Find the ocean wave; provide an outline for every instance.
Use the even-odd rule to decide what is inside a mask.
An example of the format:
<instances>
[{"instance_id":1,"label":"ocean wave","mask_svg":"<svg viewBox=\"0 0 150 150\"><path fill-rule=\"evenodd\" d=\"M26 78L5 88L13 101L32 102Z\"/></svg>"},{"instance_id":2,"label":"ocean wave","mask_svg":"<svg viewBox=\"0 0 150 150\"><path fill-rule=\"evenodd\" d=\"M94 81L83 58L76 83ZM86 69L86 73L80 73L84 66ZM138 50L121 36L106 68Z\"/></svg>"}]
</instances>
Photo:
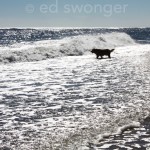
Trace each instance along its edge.
<instances>
[{"instance_id":1,"label":"ocean wave","mask_svg":"<svg viewBox=\"0 0 150 150\"><path fill-rule=\"evenodd\" d=\"M92 48L115 48L121 46L125 46L135 44L135 41L127 34L125 33L113 32L111 33L102 34L96 35L82 35L71 37L64 38L60 40L50 40L34 42L25 42L19 43L6 47L0 47L0 62L2 63L23 62L37 61L44 60L50 58L66 56L74 56L83 55L89 53Z\"/></svg>"}]
</instances>

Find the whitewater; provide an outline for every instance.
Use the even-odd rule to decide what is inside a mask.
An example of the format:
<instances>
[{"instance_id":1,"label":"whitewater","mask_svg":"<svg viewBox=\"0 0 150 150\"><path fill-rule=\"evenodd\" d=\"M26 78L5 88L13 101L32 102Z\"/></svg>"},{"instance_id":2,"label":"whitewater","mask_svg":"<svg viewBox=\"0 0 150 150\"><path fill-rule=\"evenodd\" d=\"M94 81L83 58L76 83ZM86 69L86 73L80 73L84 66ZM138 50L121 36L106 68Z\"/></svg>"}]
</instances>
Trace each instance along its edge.
<instances>
[{"instance_id":1,"label":"whitewater","mask_svg":"<svg viewBox=\"0 0 150 150\"><path fill-rule=\"evenodd\" d=\"M34 41L28 41L16 42L12 44L0 46L0 116L0 146L12 149L46 149L89 150L91 145L88 143L91 143L95 149L100 149L109 148L109 144L104 144L97 146L102 141L112 135L121 134L124 128L135 127L140 127L141 122L145 117L149 116L150 106L150 97L149 93L150 89L150 67L149 63L150 59L150 44L140 44L128 34L123 32L112 32L110 33L92 34L86 35L68 36L61 39L54 39ZM96 59L96 56L90 52L92 48L116 48L112 54L112 58ZM150 145L144 145L148 148ZM136 146L133 142L132 146ZM118 144L124 144L120 142Z\"/></svg>"},{"instance_id":2,"label":"whitewater","mask_svg":"<svg viewBox=\"0 0 150 150\"><path fill-rule=\"evenodd\" d=\"M16 43L9 46L1 47L0 48L0 62L2 63L31 61L35 61L44 60L48 58L60 57L65 56L76 56L85 54L90 52L91 49L96 47L101 48L114 48L117 46L123 46L129 44L133 44L134 42L135 41L130 38L130 36L124 33L106 33L108 34L92 35L82 35L70 37L67 37L61 40L51 40L32 42L26 42Z\"/></svg>"}]
</instances>

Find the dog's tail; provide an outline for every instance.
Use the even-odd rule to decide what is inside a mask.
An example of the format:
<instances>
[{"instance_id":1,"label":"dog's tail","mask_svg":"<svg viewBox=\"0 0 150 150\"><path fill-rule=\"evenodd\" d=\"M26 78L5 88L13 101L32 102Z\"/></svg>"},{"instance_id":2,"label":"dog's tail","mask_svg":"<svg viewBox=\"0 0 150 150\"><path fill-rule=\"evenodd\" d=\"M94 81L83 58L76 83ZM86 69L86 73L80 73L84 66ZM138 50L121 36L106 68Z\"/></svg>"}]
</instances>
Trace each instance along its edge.
<instances>
[{"instance_id":1,"label":"dog's tail","mask_svg":"<svg viewBox=\"0 0 150 150\"><path fill-rule=\"evenodd\" d=\"M116 49L112 49L112 50L109 51L112 52Z\"/></svg>"}]
</instances>

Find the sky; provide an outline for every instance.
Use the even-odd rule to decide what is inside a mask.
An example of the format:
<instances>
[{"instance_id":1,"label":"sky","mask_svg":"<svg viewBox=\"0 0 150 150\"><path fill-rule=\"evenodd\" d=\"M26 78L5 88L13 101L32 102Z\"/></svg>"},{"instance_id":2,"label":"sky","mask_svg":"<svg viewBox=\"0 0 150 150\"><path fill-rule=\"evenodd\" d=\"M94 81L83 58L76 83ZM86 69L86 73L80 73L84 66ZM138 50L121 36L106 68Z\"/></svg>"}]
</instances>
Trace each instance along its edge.
<instances>
[{"instance_id":1,"label":"sky","mask_svg":"<svg viewBox=\"0 0 150 150\"><path fill-rule=\"evenodd\" d=\"M0 28L11 27L150 27L150 21L149 17L150 13L150 0L0 0Z\"/></svg>"}]
</instances>

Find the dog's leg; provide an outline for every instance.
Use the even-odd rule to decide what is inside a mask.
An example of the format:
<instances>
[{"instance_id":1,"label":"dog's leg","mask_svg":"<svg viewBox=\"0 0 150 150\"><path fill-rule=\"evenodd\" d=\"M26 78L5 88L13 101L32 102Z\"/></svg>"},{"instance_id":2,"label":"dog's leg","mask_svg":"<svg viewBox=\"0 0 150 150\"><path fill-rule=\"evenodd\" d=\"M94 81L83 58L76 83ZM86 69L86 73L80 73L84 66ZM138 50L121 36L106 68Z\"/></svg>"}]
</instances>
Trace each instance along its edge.
<instances>
[{"instance_id":1,"label":"dog's leg","mask_svg":"<svg viewBox=\"0 0 150 150\"><path fill-rule=\"evenodd\" d=\"M97 60L99 56L97 53Z\"/></svg>"},{"instance_id":2,"label":"dog's leg","mask_svg":"<svg viewBox=\"0 0 150 150\"><path fill-rule=\"evenodd\" d=\"M108 58L111 58L110 54L112 53L108 53Z\"/></svg>"},{"instance_id":3,"label":"dog's leg","mask_svg":"<svg viewBox=\"0 0 150 150\"><path fill-rule=\"evenodd\" d=\"M101 54L101 59L103 59L103 56Z\"/></svg>"}]
</instances>

